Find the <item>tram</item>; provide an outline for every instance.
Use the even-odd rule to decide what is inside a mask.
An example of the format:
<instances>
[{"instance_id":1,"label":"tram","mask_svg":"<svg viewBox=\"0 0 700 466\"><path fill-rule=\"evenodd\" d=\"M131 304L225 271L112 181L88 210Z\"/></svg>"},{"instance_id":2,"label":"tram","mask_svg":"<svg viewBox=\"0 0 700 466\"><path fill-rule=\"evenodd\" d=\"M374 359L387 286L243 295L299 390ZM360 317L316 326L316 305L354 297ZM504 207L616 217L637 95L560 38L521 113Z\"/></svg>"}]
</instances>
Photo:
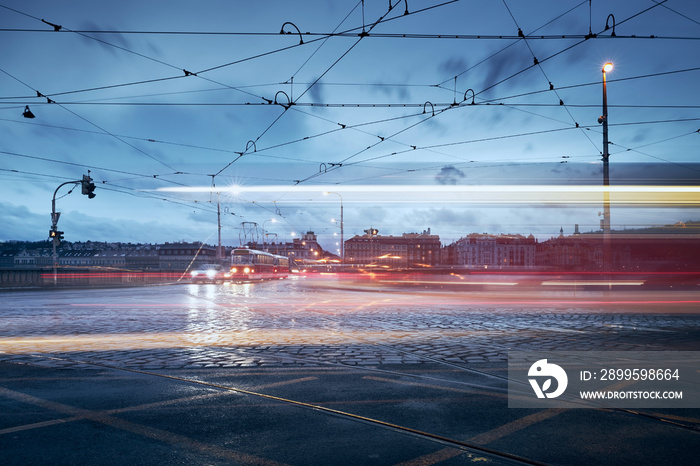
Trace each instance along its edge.
<instances>
[{"instance_id":1,"label":"tram","mask_svg":"<svg viewBox=\"0 0 700 466\"><path fill-rule=\"evenodd\" d=\"M287 277L289 273L289 259L284 256L275 255L268 252L242 247L233 250L231 254L231 265L228 278L233 281L250 281L259 280L282 279Z\"/></svg>"}]
</instances>

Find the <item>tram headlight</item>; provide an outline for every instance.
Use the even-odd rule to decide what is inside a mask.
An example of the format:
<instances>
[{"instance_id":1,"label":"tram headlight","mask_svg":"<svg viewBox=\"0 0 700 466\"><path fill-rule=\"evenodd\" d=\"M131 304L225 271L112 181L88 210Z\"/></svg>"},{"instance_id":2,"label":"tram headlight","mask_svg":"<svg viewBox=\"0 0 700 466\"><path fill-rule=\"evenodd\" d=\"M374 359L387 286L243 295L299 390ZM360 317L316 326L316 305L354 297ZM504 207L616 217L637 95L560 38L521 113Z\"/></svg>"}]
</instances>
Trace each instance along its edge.
<instances>
[{"instance_id":1,"label":"tram headlight","mask_svg":"<svg viewBox=\"0 0 700 466\"><path fill-rule=\"evenodd\" d=\"M238 272L238 271L236 267L232 267L230 270L230 272L234 274Z\"/></svg>"},{"instance_id":2,"label":"tram headlight","mask_svg":"<svg viewBox=\"0 0 700 466\"><path fill-rule=\"evenodd\" d=\"M251 270L247 267L245 268L244 268L243 272L247 274L250 273Z\"/></svg>"}]
</instances>

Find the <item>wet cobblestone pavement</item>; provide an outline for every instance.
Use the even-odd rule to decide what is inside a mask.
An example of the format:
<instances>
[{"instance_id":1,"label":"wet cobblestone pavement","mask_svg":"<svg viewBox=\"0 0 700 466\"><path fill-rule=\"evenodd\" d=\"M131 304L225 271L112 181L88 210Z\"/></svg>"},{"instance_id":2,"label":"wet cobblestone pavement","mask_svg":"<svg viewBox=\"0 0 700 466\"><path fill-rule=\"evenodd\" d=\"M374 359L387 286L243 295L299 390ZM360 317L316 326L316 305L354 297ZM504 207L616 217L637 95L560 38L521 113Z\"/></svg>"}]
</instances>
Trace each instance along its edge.
<instances>
[{"instance_id":1,"label":"wet cobblestone pavement","mask_svg":"<svg viewBox=\"0 0 700 466\"><path fill-rule=\"evenodd\" d=\"M63 290L3 293L0 308L0 448L8 464L234 464L605 464L690 464L699 456L697 408L615 410L601 403L600 409L521 409L509 407L508 354L512 351L700 351L700 293L689 291L544 292L538 289L433 290L424 288L292 279L244 285L179 285L124 289Z\"/></svg>"},{"instance_id":2,"label":"wet cobblestone pavement","mask_svg":"<svg viewBox=\"0 0 700 466\"><path fill-rule=\"evenodd\" d=\"M16 361L31 360L35 364L70 366L77 360L144 369L316 366L335 364L362 366L393 364L506 362L510 350L616 350L655 351L700 349L700 312L692 299L659 299L657 295L614 300L593 295L533 297L526 291L506 302L500 294L428 293L403 290L391 293L375 290L314 286L298 281L236 285L182 285L141 289L136 294L127 290L97 290L7 294L0 322L0 349L3 359Z\"/></svg>"}]
</instances>

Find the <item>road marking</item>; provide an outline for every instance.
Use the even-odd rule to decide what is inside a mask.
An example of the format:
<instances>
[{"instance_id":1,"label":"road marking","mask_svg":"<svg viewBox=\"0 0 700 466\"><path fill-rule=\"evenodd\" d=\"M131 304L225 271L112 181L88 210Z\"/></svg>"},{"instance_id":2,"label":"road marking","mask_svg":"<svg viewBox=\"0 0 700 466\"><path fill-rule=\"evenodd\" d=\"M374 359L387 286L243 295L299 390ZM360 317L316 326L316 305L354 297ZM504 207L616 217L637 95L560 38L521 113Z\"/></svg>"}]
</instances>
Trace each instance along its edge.
<instances>
[{"instance_id":1,"label":"road marking","mask_svg":"<svg viewBox=\"0 0 700 466\"><path fill-rule=\"evenodd\" d=\"M458 449L450 447L446 447L435 452L402 462L396 464L393 466L428 466L442 462L463 454L469 454L468 452ZM479 458L472 458L473 461L479 461ZM484 458L480 461L489 461L488 459Z\"/></svg>"},{"instance_id":2,"label":"road marking","mask_svg":"<svg viewBox=\"0 0 700 466\"><path fill-rule=\"evenodd\" d=\"M145 404L110 410L101 411L102 414L111 415L135 411L141 411L168 406L173 404L184 403L233 394L234 392L223 392L219 391L211 393ZM34 429L52 426L58 424L66 423L86 419L86 416L73 416L75 417L47 421L8 428L0 430L0 435L21 431ZM257 389L261 389L286 385L314 380L318 380L318 377L305 377L302 378L268 384L257 387ZM74 378L77 379L84 380L84 378ZM40 380L36 378L31 380ZM47 406L49 409L53 409Z\"/></svg>"},{"instance_id":3,"label":"road marking","mask_svg":"<svg viewBox=\"0 0 700 466\"><path fill-rule=\"evenodd\" d=\"M499 427L470 438L469 442L481 445L485 445L500 439L506 436L545 420L558 415L569 410L565 408L551 408L535 413L505 424Z\"/></svg>"},{"instance_id":4,"label":"road marking","mask_svg":"<svg viewBox=\"0 0 700 466\"><path fill-rule=\"evenodd\" d=\"M105 425L129 432L179 447L189 449L198 450L206 454L226 460L247 463L266 465L279 465L284 464L244 453L222 448L218 446L198 441L179 434L143 425L113 417L101 412L88 410L36 397L2 387L0 387L0 394L12 399L41 407L64 414L74 415L69 420L83 419L101 423ZM0 433L5 433L4 429Z\"/></svg>"},{"instance_id":5,"label":"road marking","mask_svg":"<svg viewBox=\"0 0 700 466\"><path fill-rule=\"evenodd\" d=\"M549 409L530 415L529 415L470 438L468 442L479 445L486 445L525 428L555 416L567 410L568 409ZM421 456L408 461L399 463L394 466L429 466L452 458L468 452L451 447L447 447L432 453ZM472 461L479 461L481 458L471 458Z\"/></svg>"},{"instance_id":6,"label":"road marking","mask_svg":"<svg viewBox=\"0 0 700 466\"><path fill-rule=\"evenodd\" d=\"M491 391L479 390L470 390L424 383L404 381L400 380L371 376L364 376L363 379L379 381L412 386L436 389L446 391L461 393L483 395L501 398L506 398L509 396L505 393L496 393Z\"/></svg>"},{"instance_id":7,"label":"road marking","mask_svg":"<svg viewBox=\"0 0 700 466\"><path fill-rule=\"evenodd\" d=\"M275 387L282 386L309 381L318 380L318 377L309 376L311 377L306 377L295 379L284 381L276 382L258 386L253 388L253 390L258 390Z\"/></svg>"}]
</instances>

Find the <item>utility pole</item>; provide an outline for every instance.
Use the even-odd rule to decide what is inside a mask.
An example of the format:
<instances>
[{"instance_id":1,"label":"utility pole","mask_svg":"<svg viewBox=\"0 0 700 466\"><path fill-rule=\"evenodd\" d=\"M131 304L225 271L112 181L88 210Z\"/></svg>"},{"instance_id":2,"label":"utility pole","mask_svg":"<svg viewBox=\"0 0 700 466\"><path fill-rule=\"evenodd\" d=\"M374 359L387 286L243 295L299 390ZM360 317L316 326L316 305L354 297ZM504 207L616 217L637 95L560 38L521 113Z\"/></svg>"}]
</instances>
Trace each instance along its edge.
<instances>
[{"instance_id":1,"label":"utility pole","mask_svg":"<svg viewBox=\"0 0 700 466\"><path fill-rule=\"evenodd\" d=\"M613 66L612 63L606 63L602 69L603 99L603 114L598 120L603 126L603 152L602 156L603 164L604 206L603 219L603 253L604 271L609 274L612 269L611 232L610 207L609 176L609 156L608 123L608 111L606 81L606 73L612 70Z\"/></svg>"},{"instance_id":2,"label":"utility pole","mask_svg":"<svg viewBox=\"0 0 700 466\"><path fill-rule=\"evenodd\" d=\"M221 224L220 201L220 192L217 192L217 212L218 234L218 242L217 253L216 258L217 256L217 262L222 262L221 239Z\"/></svg>"},{"instance_id":3,"label":"utility pole","mask_svg":"<svg viewBox=\"0 0 700 466\"><path fill-rule=\"evenodd\" d=\"M331 192L327 191L323 193L325 195L330 194L334 194L339 196L340 200L340 246L339 251L340 253L341 263L344 263L344 237L343 214L343 200L342 195L336 192Z\"/></svg>"}]
</instances>

